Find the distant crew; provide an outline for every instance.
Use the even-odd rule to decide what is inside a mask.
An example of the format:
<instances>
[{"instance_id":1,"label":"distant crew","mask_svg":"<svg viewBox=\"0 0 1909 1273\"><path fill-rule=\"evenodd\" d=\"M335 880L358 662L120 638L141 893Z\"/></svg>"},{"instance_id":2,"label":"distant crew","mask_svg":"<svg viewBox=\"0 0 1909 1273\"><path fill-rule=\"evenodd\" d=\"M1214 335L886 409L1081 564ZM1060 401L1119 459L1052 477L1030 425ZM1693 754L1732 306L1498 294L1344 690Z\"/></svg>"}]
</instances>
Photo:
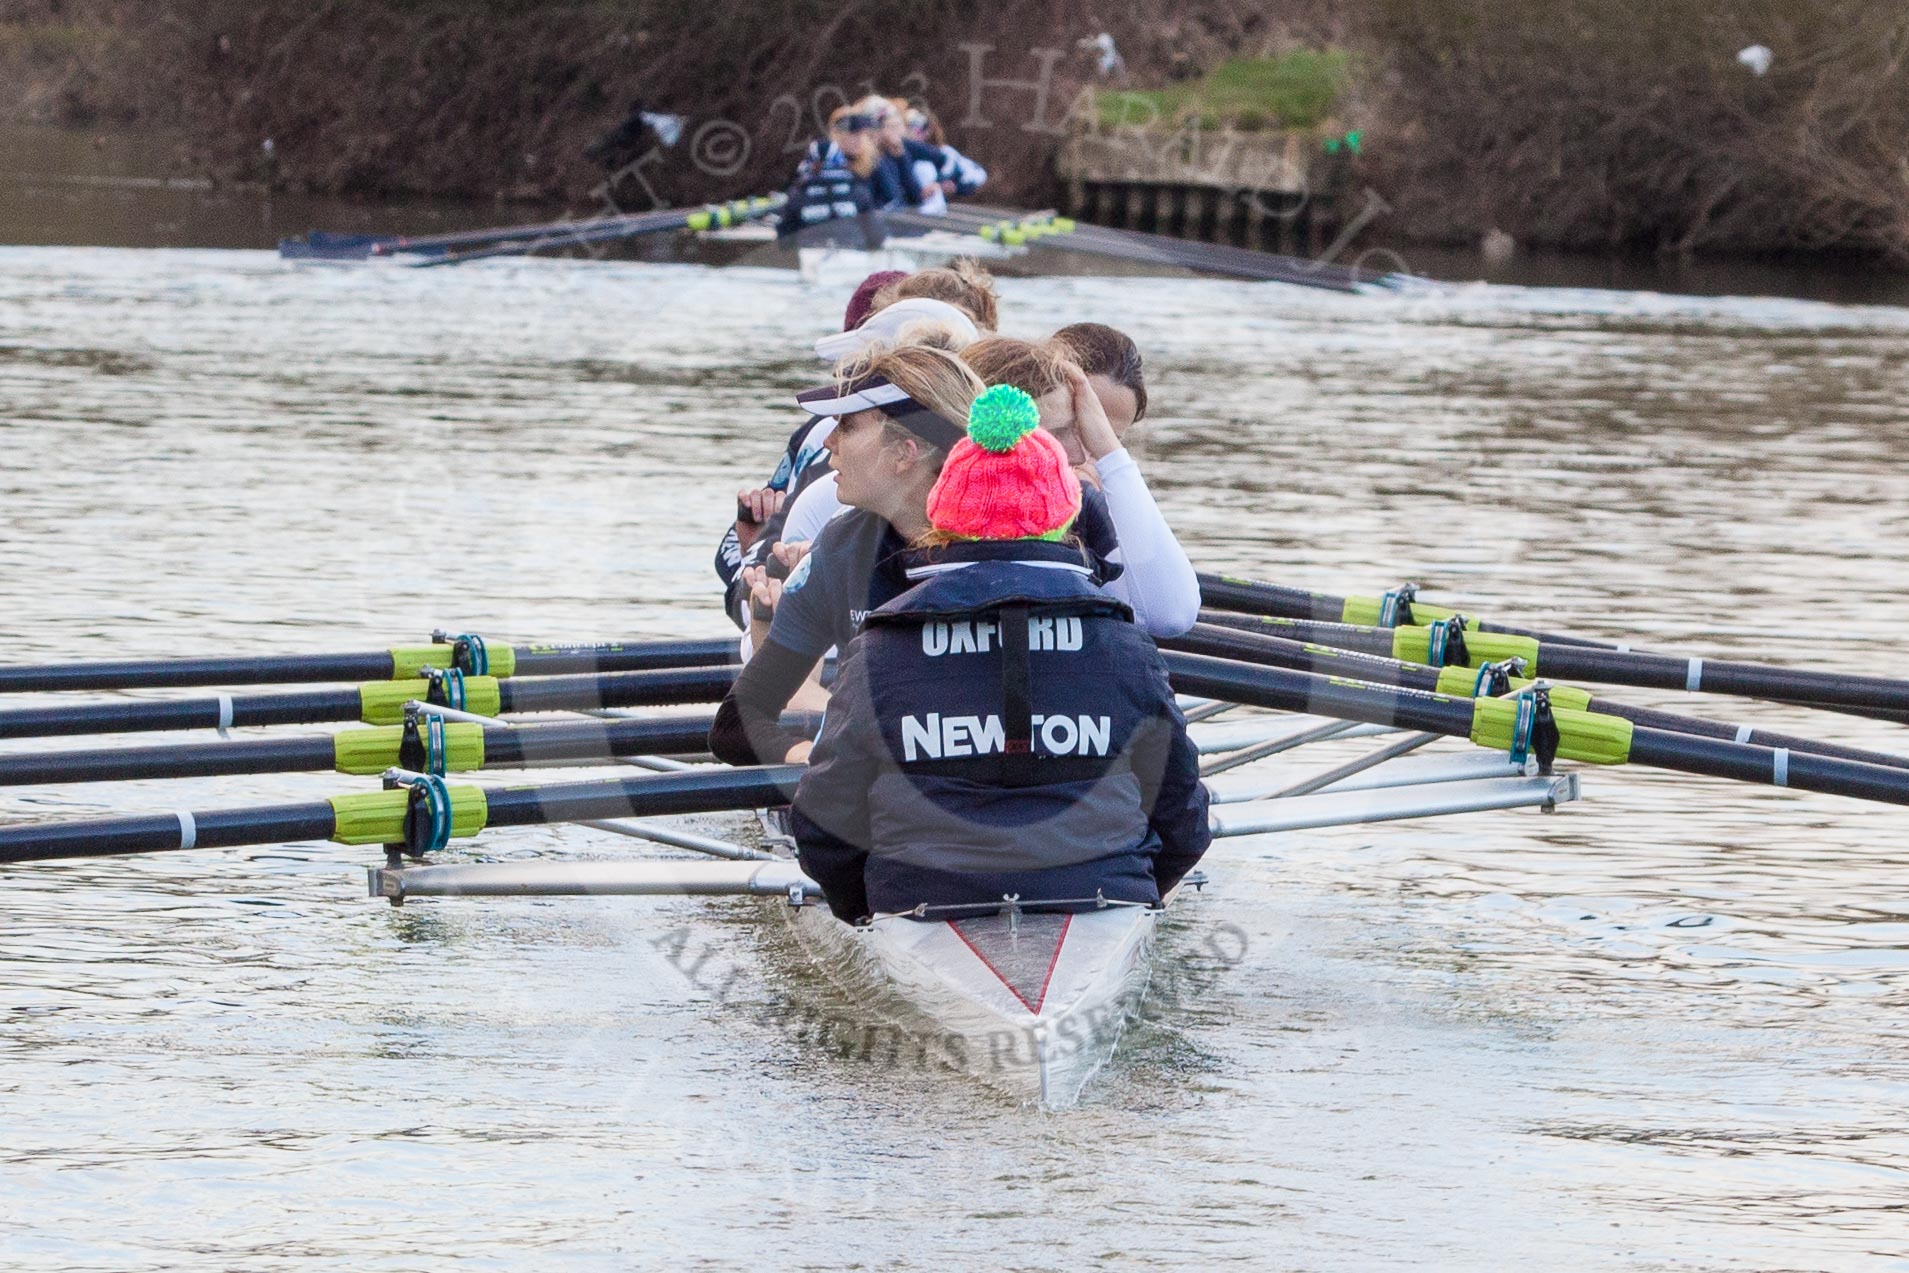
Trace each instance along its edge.
<instances>
[{"instance_id":1,"label":"distant crew","mask_svg":"<svg viewBox=\"0 0 1909 1273\"><path fill-rule=\"evenodd\" d=\"M868 247L879 247L883 236L871 215L877 204L874 182L892 166L879 148L878 137L882 119L844 106L830 114L827 138L812 142L799 164L778 223L779 235L838 233L845 227L852 228L852 239L864 241Z\"/></svg>"},{"instance_id":2,"label":"distant crew","mask_svg":"<svg viewBox=\"0 0 1909 1273\"><path fill-rule=\"evenodd\" d=\"M947 213L949 198L975 193L987 180L986 169L948 145L933 114L902 99L871 94L830 114L827 138L811 143L799 165L778 225L778 233L872 248L880 247L886 232L875 214L886 211L914 210L937 216Z\"/></svg>"},{"instance_id":3,"label":"distant crew","mask_svg":"<svg viewBox=\"0 0 1909 1273\"><path fill-rule=\"evenodd\" d=\"M1086 910L1110 903L1156 905L1193 868L1210 843L1207 793L1161 658L1122 604L1096 588L1091 558L1069 534L1083 506L1083 489L1056 437L1039 428L1036 404L1020 390L998 385L979 396L926 497L926 523L905 568L908 589L876 606L846 648L825 722L794 799L791 822L802 868L822 886L833 914L850 923L888 913L943 920L997 911L1008 897L1028 910ZM944 436L947 429L914 425L925 435Z\"/></svg>"}]
</instances>

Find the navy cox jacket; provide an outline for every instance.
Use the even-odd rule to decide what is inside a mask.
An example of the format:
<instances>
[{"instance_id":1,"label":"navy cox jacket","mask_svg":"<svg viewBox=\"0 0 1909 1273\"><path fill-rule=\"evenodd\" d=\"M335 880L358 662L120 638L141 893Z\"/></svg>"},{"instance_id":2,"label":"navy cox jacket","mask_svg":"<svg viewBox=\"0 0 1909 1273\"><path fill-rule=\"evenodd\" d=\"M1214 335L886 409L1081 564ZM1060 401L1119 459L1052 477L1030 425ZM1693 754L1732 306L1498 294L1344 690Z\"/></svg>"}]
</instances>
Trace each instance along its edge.
<instances>
[{"instance_id":1,"label":"navy cox jacket","mask_svg":"<svg viewBox=\"0 0 1909 1273\"><path fill-rule=\"evenodd\" d=\"M1125 606L1097 591L1077 547L1018 541L953 545L909 573L921 582L872 613L841 663L823 728L793 802L792 824L802 868L823 887L834 914L846 920L929 907L922 917L944 919L997 908L1006 894L1032 909L1089 910L1097 898L1154 904L1194 866L1209 844L1208 797L1160 656Z\"/></svg>"}]
</instances>

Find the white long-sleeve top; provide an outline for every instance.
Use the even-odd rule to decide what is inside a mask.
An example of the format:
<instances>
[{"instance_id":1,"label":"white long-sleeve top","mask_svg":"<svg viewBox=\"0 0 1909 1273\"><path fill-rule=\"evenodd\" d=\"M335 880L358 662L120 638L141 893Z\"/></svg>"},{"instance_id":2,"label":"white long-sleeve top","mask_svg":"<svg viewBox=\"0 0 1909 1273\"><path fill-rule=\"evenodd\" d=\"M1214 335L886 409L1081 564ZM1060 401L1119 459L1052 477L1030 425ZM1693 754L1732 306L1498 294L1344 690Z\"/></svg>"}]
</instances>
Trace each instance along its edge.
<instances>
[{"instance_id":1,"label":"white long-sleeve top","mask_svg":"<svg viewBox=\"0 0 1909 1273\"><path fill-rule=\"evenodd\" d=\"M1190 630L1197 620L1201 593L1193 566L1166 522L1130 453L1122 447L1095 462L1119 546L1112 559L1125 567L1121 576L1106 586L1107 592L1133 609L1136 623L1154 637L1178 636ZM782 531L783 542L812 542L843 508L837 496L835 474L830 473L806 486L789 510Z\"/></svg>"},{"instance_id":2,"label":"white long-sleeve top","mask_svg":"<svg viewBox=\"0 0 1909 1273\"><path fill-rule=\"evenodd\" d=\"M1161 513L1135 461L1125 448L1119 448L1095 462L1119 545L1113 558L1126 568L1121 576L1107 585L1106 591L1133 609L1136 623L1154 637L1182 636L1197 622L1201 593L1195 570Z\"/></svg>"},{"instance_id":3,"label":"white long-sleeve top","mask_svg":"<svg viewBox=\"0 0 1909 1273\"><path fill-rule=\"evenodd\" d=\"M786 543L813 542L830 520L844 510L837 494L837 474L829 472L807 485L789 507L781 532L781 541Z\"/></svg>"}]
</instances>

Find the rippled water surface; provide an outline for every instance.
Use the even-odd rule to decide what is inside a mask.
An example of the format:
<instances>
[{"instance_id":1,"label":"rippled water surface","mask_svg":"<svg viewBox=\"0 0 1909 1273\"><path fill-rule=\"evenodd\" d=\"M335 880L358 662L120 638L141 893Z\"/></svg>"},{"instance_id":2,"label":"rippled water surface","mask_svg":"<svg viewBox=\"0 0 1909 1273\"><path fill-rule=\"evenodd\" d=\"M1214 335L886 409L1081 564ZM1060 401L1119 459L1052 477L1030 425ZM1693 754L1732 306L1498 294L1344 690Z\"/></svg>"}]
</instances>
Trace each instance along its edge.
<instances>
[{"instance_id":1,"label":"rippled water surface","mask_svg":"<svg viewBox=\"0 0 1909 1273\"><path fill-rule=\"evenodd\" d=\"M1208 858L1213 884L1170 919L1160 963L1175 972L1079 1111L1031 1116L949 1074L832 1053L803 1024L853 1006L799 955L773 906L689 901L430 902L396 911L362 897L367 851L323 844L0 870L0 1264L39 1269L351 1267L925 1266L1718 1269L1909 1267L1909 822L1893 808L1622 769L1588 773L1578 806L1225 842ZM771 270L531 261L439 270L291 268L256 252L0 249L0 636L8 660L378 647L446 626L521 639L720 634L709 557L736 486L767 471L842 294ZM1144 450L1157 494L1199 563L1343 593L1413 578L1480 611L1659 647L1868 672L1900 670L1909 536L1909 310L1480 286L1362 298L1211 281L1069 278L1005 283L1004 324L1018 334L1094 318L1130 329L1147 353L1155 407ZM0 820L244 805L363 789L369 780L312 775L0 790ZM1710 713L1902 750L1895 726L1706 702ZM588 830L494 831L470 851L498 855L644 852ZM1245 956L1216 961L1208 942L1238 932ZM1689 709L1680 695L1629 690L1627 700Z\"/></svg>"}]
</instances>

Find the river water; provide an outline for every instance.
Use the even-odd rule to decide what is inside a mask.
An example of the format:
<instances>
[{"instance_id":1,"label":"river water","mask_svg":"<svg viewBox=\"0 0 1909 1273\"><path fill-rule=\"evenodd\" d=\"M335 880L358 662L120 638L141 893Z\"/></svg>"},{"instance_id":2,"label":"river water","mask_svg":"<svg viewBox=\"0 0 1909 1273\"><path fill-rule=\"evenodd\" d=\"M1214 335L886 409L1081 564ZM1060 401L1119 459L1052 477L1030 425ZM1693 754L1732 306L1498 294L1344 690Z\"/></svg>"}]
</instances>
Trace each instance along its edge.
<instances>
[{"instance_id":1,"label":"river water","mask_svg":"<svg viewBox=\"0 0 1909 1273\"><path fill-rule=\"evenodd\" d=\"M368 851L326 844L63 863L0 870L0 1266L29 1269L570 1267L1057 1267L1821 1269L1909 1268L1909 838L1897 809L1628 769L1587 772L1579 805L1222 842L1162 937L1163 987L1078 1111L1032 1116L951 1074L837 1053L813 1031L855 1007L800 955L772 905L686 901L422 902L398 911L363 897ZM0 248L0 640L11 660L382 647L444 626L517 639L720 635L709 558L737 486L767 472L843 294L773 269L515 260L448 270L294 267L258 251ZM1909 508L1907 309L1475 284L1359 298L1228 282L1074 277L1004 283L1004 327L1023 334L1093 318L1129 329L1147 353L1155 406L1143 449L1153 489L1199 564L1334 591L1372 592L1408 577L1485 613L1668 649L1875 673L1900 668ZM369 780L312 775L3 790L0 821L267 803L369 788ZM494 831L460 854L642 854L598 832ZM1705 702L1710 713L1900 750L1891 725ZM1629 690L1626 700L1692 710L1681 695Z\"/></svg>"}]
</instances>

